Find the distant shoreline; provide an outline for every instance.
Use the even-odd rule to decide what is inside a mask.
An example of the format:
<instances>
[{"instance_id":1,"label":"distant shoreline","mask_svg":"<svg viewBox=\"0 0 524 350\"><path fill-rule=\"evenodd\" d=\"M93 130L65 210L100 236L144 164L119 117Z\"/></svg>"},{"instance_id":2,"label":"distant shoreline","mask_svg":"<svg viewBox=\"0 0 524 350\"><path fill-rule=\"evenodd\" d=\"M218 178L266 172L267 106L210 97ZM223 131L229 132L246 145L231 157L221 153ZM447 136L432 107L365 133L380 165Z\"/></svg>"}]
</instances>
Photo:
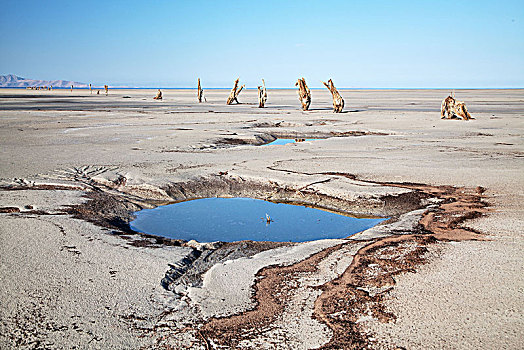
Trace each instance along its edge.
<instances>
[{"instance_id":1,"label":"distant shoreline","mask_svg":"<svg viewBox=\"0 0 524 350\"><path fill-rule=\"evenodd\" d=\"M380 90L386 90L390 91L395 90L454 90L458 91L471 90L523 90L524 87L500 87L466 88L441 87L437 88L379 88L381 87L373 88L352 88L340 87L339 90L369 90L373 91ZM183 87L113 87L109 86L109 90L155 90L159 89L164 90L197 90L197 88ZM215 87L213 88L206 88L203 90L231 90L231 87ZM268 87L268 90L296 90L296 88L288 87L289 88L278 87L274 88ZM4 87L0 86L0 89L21 89L25 90L29 88L25 87ZM53 90L70 90L70 87L53 87ZM89 90L89 87L74 87L74 90ZM317 87L313 87L309 90L325 90L325 88ZM92 90L99 90L104 89L104 87L92 87ZM257 90L257 88L249 87L244 89L248 90ZM43 86L35 86L39 88Z\"/></svg>"}]
</instances>

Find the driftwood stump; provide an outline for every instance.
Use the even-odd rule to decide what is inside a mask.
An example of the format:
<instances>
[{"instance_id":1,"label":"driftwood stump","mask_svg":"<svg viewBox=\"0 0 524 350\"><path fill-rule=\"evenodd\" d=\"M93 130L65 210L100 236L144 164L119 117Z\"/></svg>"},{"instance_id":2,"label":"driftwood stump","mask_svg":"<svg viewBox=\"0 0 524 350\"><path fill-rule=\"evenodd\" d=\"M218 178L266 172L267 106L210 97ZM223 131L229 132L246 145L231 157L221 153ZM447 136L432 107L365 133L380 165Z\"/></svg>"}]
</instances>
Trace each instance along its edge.
<instances>
[{"instance_id":1,"label":"driftwood stump","mask_svg":"<svg viewBox=\"0 0 524 350\"><path fill-rule=\"evenodd\" d=\"M335 87L331 79L330 80L329 78L328 83L322 82L331 93L332 94L333 102L333 112L338 113L342 112L344 105L344 100L341 96L338 91Z\"/></svg>"},{"instance_id":2,"label":"driftwood stump","mask_svg":"<svg viewBox=\"0 0 524 350\"><path fill-rule=\"evenodd\" d=\"M229 105L233 103L234 102L239 103L238 99L237 98L240 93L245 86L246 85L242 85L237 91L238 84L239 82L239 78L237 78L235 82L234 86L231 91L226 103Z\"/></svg>"},{"instance_id":3,"label":"driftwood stump","mask_svg":"<svg viewBox=\"0 0 524 350\"><path fill-rule=\"evenodd\" d=\"M453 91L449 96L444 99L441 106L441 119L450 119L454 118L459 117L466 121L471 119L475 119L469 113L463 101L457 101L454 97Z\"/></svg>"},{"instance_id":4,"label":"driftwood stump","mask_svg":"<svg viewBox=\"0 0 524 350\"><path fill-rule=\"evenodd\" d=\"M198 102L201 103L203 98L206 103L207 101L205 97L204 98L203 91L204 91L201 87L200 78L198 78L198 83L197 94Z\"/></svg>"},{"instance_id":5,"label":"driftwood stump","mask_svg":"<svg viewBox=\"0 0 524 350\"><path fill-rule=\"evenodd\" d=\"M264 79L262 79L263 84L262 86L258 86L258 90L259 108L263 108L265 105L266 100L267 102L267 92Z\"/></svg>"},{"instance_id":6,"label":"driftwood stump","mask_svg":"<svg viewBox=\"0 0 524 350\"><path fill-rule=\"evenodd\" d=\"M311 101L311 94L309 89L304 78L300 78L302 79L298 79L297 83L294 85L299 87L298 93L299 97L299 99L302 105L302 108L305 112L309 108Z\"/></svg>"}]
</instances>

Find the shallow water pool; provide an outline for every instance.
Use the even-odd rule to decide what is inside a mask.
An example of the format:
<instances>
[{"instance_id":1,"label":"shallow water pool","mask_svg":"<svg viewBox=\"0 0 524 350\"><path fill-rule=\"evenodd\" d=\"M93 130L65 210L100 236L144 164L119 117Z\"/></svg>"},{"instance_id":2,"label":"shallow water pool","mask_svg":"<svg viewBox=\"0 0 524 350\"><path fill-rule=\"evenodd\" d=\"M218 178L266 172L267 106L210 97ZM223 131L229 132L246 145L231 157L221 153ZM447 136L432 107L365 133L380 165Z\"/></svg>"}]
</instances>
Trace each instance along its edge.
<instances>
[{"instance_id":1,"label":"shallow water pool","mask_svg":"<svg viewBox=\"0 0 524 350\"><path fill-rule=\"evenodd\" d=\"M266 144L262 145L263 146L280 145L284 145L292 143L296 143L308 141L315 141L320 139L291 139L277 138L276 140Z\"/></svg>"},{"instance_id":2,"label":"shallow water pool","mask_svg":"<svg viewBox=\"0 0 524 350\"><path fill-rule=\"evenodd\" d=\"M281 242L300 242L323 239L344 238L372 227L385 219L363 219L351 217L309 207L287 204L270 202L251 198L203 198L162 206L152 209L145 209L135 213L136 217L130 224L131 228L136 231L175 239L194 240L204 243L217 241L232 242L244 240Z\"/></svg>"}]
</instances>

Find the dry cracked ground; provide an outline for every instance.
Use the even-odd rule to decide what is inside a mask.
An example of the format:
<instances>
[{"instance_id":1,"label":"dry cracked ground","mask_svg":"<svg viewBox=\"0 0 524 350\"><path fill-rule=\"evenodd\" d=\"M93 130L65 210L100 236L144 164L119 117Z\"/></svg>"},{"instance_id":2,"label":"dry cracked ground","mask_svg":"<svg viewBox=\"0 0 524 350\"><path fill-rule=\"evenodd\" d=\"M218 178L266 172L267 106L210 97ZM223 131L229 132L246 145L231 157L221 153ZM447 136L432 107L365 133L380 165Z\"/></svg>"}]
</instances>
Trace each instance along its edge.
<instances>
[{"instance_id":1,"label":"dry cracked ground","mask_svg":"<svg viewBox=\"0 0 524 350\"><path fill-rule=\"evenodd\" d=\"M193 90L165 90L163 101L154 101L152 90L110 90L109 95L90 95L88 91L30 91L4 88L0 93L0 205L0 348L32 349L77 348L190 349L520 349L524 347L523 209L524 187L523 164L524 90L458 90L455 96L465 101L475 121L440 120L440 102L449 92L441 90L341 90L347 104L344 113L333 114L328 90L314 90L311 111L302 112L295 90L270 90L266 108L257 108L255 89L241 92L239 105L226 106L227 90L206 90L207 102L198 104ZM128 227L135 211L187 199L217 196L239 196L309 205L343 213L389 217L383 224L348 238L301 243L269 242L197 243L140 234ZM279 146L262 146L277 138L316 138L320 140Z\"/></svg>"}]
</instances>

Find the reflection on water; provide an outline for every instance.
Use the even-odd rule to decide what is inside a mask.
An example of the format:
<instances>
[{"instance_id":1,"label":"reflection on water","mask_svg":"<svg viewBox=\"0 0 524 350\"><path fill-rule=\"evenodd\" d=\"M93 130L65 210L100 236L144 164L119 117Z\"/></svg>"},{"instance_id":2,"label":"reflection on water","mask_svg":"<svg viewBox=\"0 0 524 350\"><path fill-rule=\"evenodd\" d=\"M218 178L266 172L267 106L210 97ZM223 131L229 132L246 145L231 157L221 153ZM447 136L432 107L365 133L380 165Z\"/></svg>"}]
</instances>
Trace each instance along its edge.
<instances>
[{"instance_id":1,"label":"reflection on water","mask_svg":"<svg viewBox=\"0 0 524 350\"><path fill-rule=\"evenodd\" d=\"M285 145L291 143L303 142L308 141L315 141L320 139L306 139L302 138L292 139L282 139L278 138L274 141L263 145L261 146L280 145Z\"/></svg>"},{"instance_id":2,"label":"reflection on water","mask_svg":"<svg viewBox=\"0 0 524 350\"><path fill-rule=\"evenodd\" d=\"M136 219L130 223L132 229L141 232L175 239L194 240L201 242L209 242L218 241L231 242L245 240L282 242L286 241L297 242L325 239L344 238L372 227L385 219L359 219L308 207L272 202L248 198L205 198L172 204L151 209L146 209L135 213Z\"/></svg>"}]
</instances>

